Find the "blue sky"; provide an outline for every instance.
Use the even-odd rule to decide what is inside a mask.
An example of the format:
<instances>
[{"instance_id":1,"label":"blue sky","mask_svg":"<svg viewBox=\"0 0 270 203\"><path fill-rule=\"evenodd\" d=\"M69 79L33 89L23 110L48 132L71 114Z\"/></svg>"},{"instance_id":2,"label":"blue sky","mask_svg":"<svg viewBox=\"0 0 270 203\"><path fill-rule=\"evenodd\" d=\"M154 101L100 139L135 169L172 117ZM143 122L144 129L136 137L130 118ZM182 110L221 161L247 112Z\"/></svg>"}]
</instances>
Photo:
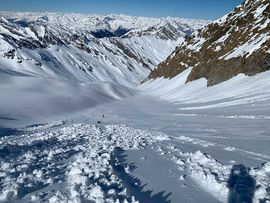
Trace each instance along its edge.
<instances>
[{"instance_id":1,"label":"blue sky","mask_svg":"<svg viewBox=\"0 0 270 203\"><path fill-rule=\"evenodd\" d=\"M207 19L217 19L230 11L237 5L241 4L244 0L1 0L0 10L5 11L42 11L65 12L87 13L108 14L114 13L117 14L126 14L136 16L150 16L154 17L173 16L188 18Z\"/></svg>"}]
</instances>

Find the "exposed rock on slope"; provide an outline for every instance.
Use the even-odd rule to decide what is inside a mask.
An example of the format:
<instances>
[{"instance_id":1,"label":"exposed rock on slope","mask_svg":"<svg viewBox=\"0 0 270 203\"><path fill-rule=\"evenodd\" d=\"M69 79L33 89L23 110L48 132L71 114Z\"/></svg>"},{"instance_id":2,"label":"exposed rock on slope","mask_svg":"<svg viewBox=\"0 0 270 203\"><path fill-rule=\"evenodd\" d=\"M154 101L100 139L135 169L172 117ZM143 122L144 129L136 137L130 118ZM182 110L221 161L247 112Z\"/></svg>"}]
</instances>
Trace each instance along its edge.
<instances>
[{"instance_id":1,"label":"exposed rock on slope","mask_svg":"<svg viewBox=\"0 0 270 203\"><path fill-rule=\"evenodd\" d=\"M270 69L270 4L269 0L246 0L243 4L235 8L232 12L201 30L197 31L187 38L184 43L177 47L175 51L149 75L148 79L158 78L159 77L172 78L192 66L193 68L186 82L195 80L201 78L206 78L208 81L208 85L214 85L224 81L240 73L248 75L253 75Z\"/></svg>"},{"instance_id":2,"label":"exposed rock on slope","mask_svg":"<svg viewBox=\"0 0 270 203\"><path fill-rule=\"evenodd\" d=\"M135 17L120 15L110 15L106 16L94 15L71 14L49 13L24 13L0 12L0 69L18 71L26 74L71 80L76 82L105 81L117 82L123 84L137 84L146 77L155 66L163 60L175 49L176 45L183 41L183 37L208 23L207 21L181 19L175 18L165 18L161 19L151 18Z\"/></svg>"}]
</instances>

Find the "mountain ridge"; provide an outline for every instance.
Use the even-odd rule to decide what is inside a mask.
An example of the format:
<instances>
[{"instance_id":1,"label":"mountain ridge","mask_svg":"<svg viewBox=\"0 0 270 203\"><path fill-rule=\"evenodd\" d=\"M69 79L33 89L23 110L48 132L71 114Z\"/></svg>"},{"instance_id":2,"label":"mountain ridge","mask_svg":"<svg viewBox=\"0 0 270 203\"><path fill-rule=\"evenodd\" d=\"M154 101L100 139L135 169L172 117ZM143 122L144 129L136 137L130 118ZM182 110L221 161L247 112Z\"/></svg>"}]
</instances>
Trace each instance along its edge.
<instances>
[{"instance_id":1,"label":"mountain ridge","mask_svg":"<svg viewBox=\"0 0 270 203\"><path fill-rule=\"evenodd\" d=\"M193 81L202 78L207 78L209 87L229 79L238 74L243 73L247 75L253 75L270 69L270 50L266 50L270 48L270 38L269 34L270 26L270 3L266 0L257 0L255 1L244 1L241 5L236 7L233 11L220 19L210 24L202 30L196 31L190 36L186 38L185 42L176 48L176 50L149 75L148 79L154 79L159 77L172 78L191 66L193 68L186 82Z\"/></svg>"}]
</instances>

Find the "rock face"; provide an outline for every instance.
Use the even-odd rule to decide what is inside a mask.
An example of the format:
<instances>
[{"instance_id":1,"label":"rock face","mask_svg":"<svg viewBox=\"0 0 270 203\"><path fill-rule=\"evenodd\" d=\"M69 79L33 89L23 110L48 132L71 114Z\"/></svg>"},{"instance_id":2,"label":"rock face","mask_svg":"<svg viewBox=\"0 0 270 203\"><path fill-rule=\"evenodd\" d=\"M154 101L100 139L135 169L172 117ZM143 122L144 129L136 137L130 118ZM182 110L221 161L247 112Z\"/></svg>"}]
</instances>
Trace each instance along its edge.
<instances>
[{"instance_id":1,"label":"rock face","mask_svg":"<svg viewBox=\"0 0 270 203\"><path fill-rule=\"evenodd\" d=\"M269 0L246 0L243 4L235 8L232 12L218 20L210 24L202 30L197 31L185 39L185 42L175 49L176 50L149 75L148 79L151 79L160 77L171 78L182 72L189 67L193 68L186 82L192 81L201 78L207 78L209 86L214 85L229 79L238 74L243 73L247 75L253 75L260 72L270 70L270 4Z\"/></svg>"},{"instance_id":2,"label":"rock face","mask_svg":"<svg viewBox=\"0 0 270 203\"><path fill-rule=\"evenodd\" d=\"M117 82L122 84L126 83L138 84L147 77L151 70L167 57L184 38L185 36L207 24L207 21L195 20L190 20L175 18L152 18L134 17L122 15L109 15L105 16L99 15L68 14L54 13L26 13L0 12L0 69L16 71L28 74L41 76L71 80L76 82L105 81Z\"/></svg>"}]
</instances>

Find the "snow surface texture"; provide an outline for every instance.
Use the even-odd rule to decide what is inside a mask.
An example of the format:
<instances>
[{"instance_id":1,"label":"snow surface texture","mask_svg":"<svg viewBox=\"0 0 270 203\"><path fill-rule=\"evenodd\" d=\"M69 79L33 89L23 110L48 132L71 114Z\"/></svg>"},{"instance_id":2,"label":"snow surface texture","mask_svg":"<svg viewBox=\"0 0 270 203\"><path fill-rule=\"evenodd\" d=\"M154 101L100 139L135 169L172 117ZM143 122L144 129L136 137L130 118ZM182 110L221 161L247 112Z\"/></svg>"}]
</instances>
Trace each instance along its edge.
<instances>
[{"instance_id":1,"label":"snow surface texture","mask_svg":"<svg viewBox=\"0 0 270 203\"><path fill-rule=\"evenodd\" d=\"M230 176L232 165L224 165L220 163L209 155L205 154L200 151L196 151L195 153L190 153L184 152L180 149L172 144L165 150L158 150L163 155L169 152L173 155L168 156L178 165L180 171L188 171L191 178L207 191L214 196L221 202L227 202L229 194L228 184L228 180ZM259 202L263 199L269 199L268 186L270 180L268 175L270 171L270 162L266 162L261 168L251 169L251 175L255 178L256 184L261 187L255 191L254 202ZM187 137L185 141L190 141Z\"/></svg>"},{"instance_id":2,"label":"snow surface texture","mask_svg":"<svg viewBox=\"0 0 270 203\"><path fill-rule=\"evenodd\" d=\"M151 143L158 142L169 139L167 135L161 133L135 129L122 125L112 125L100 126L81 124L76 124L68 127L64 127L57 130L41 132L31 132L33 128L25 128L25 134L18 136L10 136L1 138L1 159L0 178L1 176L0 193L0 201L8 201L20 199L27 201L42 202L83 202L87 201L100 202L136 202L133 197L128 194L120 179L114 173L112 164L116 161L111 159L112 152L118 147L125 150L132 149L140 149Z\"/></svg>"},{"instance_id":3,"label":"snow surface texture","mask_svg":"<svg viewBox=\"0 0 270 203\"><path fill-rule=\"evenodd\" d=\"M225 165L201 151L210 147L219 147L217 143L202 140L183 136L169 136L161 132L137 129L123 125L101 125L76 124L63 127L66 122L60 121L37 127L31 126L23 129L23 134L0 138L1 166L0 170L1 184L0 200L4 201L19 200L38 202L83 202L87 201L100 202L138 202L122 181L122 177L113 170L119 164L117 158L113 156L115 150L119 148L126 150L141 150L149 145L153 145L153 150L162 157L173 162L182 174L177 181L184 182L189 177L204 190L215 197L219 202L226 202L229 195L228 182L232 168L235 162ZM270 161L257 168L248 169L256 184L254 202L256 203L263 199L267 201L270 197L269 190ZM179 143L186 147L190 143L201 146L201 150L190 152L185 151ZM129 174L130 165L125 165L125 173ZM142 159L147 161L147 156Z\"/></svg>"},{"instance_id":4,"label":"snow surface texture","mask_svg":"<svg viewBox=\"0 0 270 203\"><path fill-rule=\"evenodd\" d=\"M171 139L157 144L147 151L139 152L127 152L129 163L134 163L137 168L131 174L142 179L142 184L147 184L145 190L154 190L153 194L163 191L174 192L169 199L176 203L180 200L184 202L227 202L229 194L229 189L227 185L231 174L232 167L241 163L247 166L247 170L256 183L254 190L254 202L265 201L269 201L269 165L270 161L269 144L269 121L262 116L270 116L269 107L269 99L263 101L255 100L251 103L242 103L238 105L233 105L221 107L218 106L205 109L196 108L188 110L181 110L186 105L193 106L199 105L199 103L190 104L182 103L176 103L173 105L165 103L161 104L153 98L151 99L144 95L140 95L141 98L136 97L120 101L115 104L106 104L104 108L101 106L91 112L98 115L105 112L106 116L103 122L123 122L146 129L153 129L164 132L169 135ZM215 200L205 194L201 192L205 191L215 198ZM242 118L244 114L253 116L252 118L248 117ZM162 158L158 158L154 153L158 153ZM163 159L170 160L172 164L165 161ZM215 105L219 102L215 100ZM234 114L234 118L229 117Z\"/></svg>"}]
</instances>

